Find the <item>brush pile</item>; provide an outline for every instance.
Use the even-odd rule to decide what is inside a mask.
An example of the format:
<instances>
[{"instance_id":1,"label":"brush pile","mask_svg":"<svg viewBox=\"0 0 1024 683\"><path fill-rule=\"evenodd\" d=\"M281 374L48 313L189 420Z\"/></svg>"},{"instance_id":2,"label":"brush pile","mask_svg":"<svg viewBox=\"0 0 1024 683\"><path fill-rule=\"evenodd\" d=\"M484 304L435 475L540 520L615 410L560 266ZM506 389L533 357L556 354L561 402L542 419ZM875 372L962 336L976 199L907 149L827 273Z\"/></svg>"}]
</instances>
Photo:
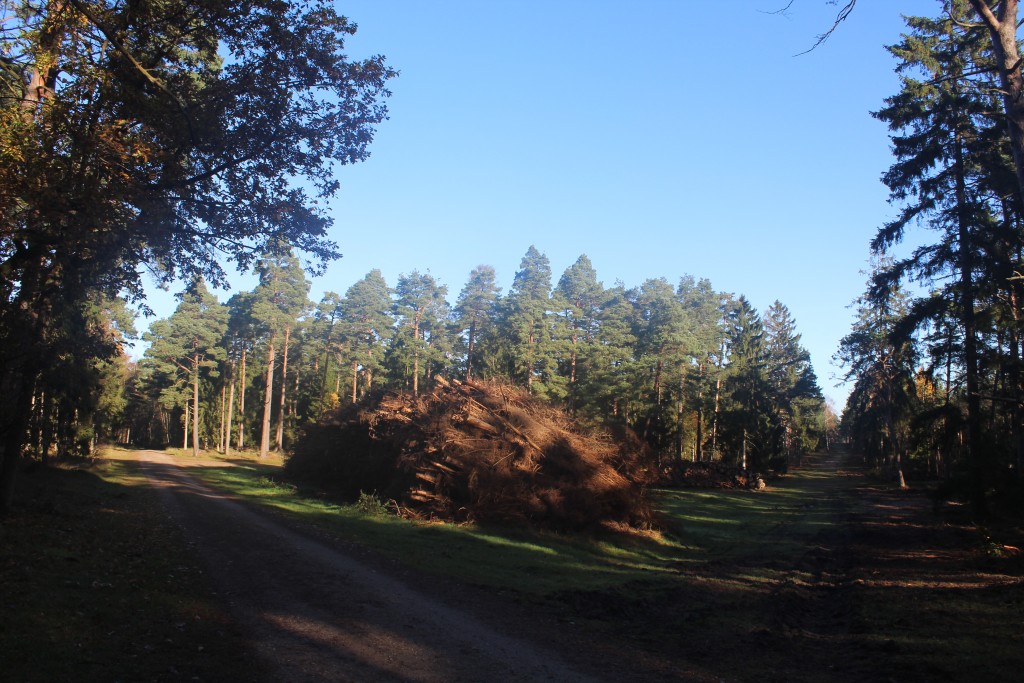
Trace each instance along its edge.
<instances>
[{"instance_id":1,"label":"brush pile","mask_svg":"<svg viewBox=\"0 0 1024 683\"><path fill-rule=\"evenodd\" d=\"M375 493L382 499L395 501L403 511L416 517L461 521L516 523L557 530L583 530L600 526L650 528L654 516L641 487L632 480L643 469L630 447L618 445L610 436L583 432L564 412L539 402L517 388L494 384L447 382L439 379L433 392L419 397L396 393L380 394L365 402L338 411L307 432L287 464L289 473L354 498L362 491Z\"/></svg>"},{"instance_id":2,"label":"brush pile","mask_svg":"<svg viewBox=\"0 0 1024 683\"><path fill-rule=\"evenodd\" d=\"M702 462L674 461L663 467L660 478L656 485L677 488L747 488L762 491L766 486L764 479L760 474L744 472L735 465L721 462Z\"/></svg>"}]
</instances>

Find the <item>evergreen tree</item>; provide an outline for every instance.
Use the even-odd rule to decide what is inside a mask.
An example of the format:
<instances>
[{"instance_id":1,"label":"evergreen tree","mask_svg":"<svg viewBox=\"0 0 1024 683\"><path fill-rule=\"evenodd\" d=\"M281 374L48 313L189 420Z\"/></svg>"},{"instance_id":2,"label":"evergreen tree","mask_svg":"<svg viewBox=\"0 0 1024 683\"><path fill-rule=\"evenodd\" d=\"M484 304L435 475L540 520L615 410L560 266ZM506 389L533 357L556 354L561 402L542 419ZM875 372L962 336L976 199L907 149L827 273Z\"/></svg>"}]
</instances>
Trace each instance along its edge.
<instances>
[{"instance_id":1,"label":"evergreen tree","mask_svg":"<svg viewBox=\"0 0 1024 683\"><path fill-rule=\"evenodd\" d=\"M276 444L279 450L283 447L284 408L286 404L287 378L287 355L291 334L300 317L308 308L308 293L310 285L300 264L289 248L279 245L277 249L264 255L257 267L260 281L253 293L252 314L260 326L266 350L267 363L260 447L260 457L265 459L269 455L275 360L278 347L282 350L282 374Z\"/></svg>"},{"instance_id":2,"label":"evergreen tree","mask_svg":"<svg viewBox=\"0 0 1024 683\"><path fill-rule=\"evenodd\" d=\"M346 349L344 361L351 370L351 402L356 403L358 396L358 381L360 368L363 374L365 387L369 389L374 385L375 377L383 371L385 348L394 333L394 322L390 290L380 271L375 269L347 290L343 304L343 324L342 336Z\"/></svg>"},{"instance_id":3,"label":"evergreen tree","mask_svg":"<svg viewBox=\"0 0 1024 683\"><path fill-rule=\"evenodd\" d=\"M392 362L397 366L408 368L406 375L411 381L411 390L414 395L418 394L421 367L428 368L431 361L437 361L436 353L441 350L435 342L443 337L448 313L448 306L446 301L447 287L438 284L431 275L414 271L407 275L400 275L395 291L394 313L398 324L398 330L390 348Z\"/></svg>"},{"instance_id":4,"label":"evergreen tree","mask_svg":"<svg viewBox=\"0 0 1024 683\"><path fill-rule=\"evenodd\" d=\"M642 416L641 437L660 450L670 445L673 430L677 429L676 404L671 399L671 392L676 390L684 376L691 357L690 350L694 345L691 324L670 283L663 278L646 280L641 287L631 293L634 309L635 358L639 369L645 375L641 411Z\"/></svg>"},{"instance_id":5,"label":"evergreen tree","mask_svg":"<svg viewBox=\"0 0 1024 683\"><path fill-rule=\"evenodd\" d=\"M466 344L465 359L465 378L467 382L472 380L475 357L478 352L477 346L481 337L485 337L490 331L496 317L500 291L496 283L496 274L493 267L486 265L481 265L472 270L468 281L460 293L454 310L455 322L460 334L465 336Z\"/></svg>"},{"instance_id":6,"label":"evergreen tree","mask_svg":"<svg viewBox=\"0 0 1024 683\"><path fill-rule=\"evenodd\" d=\"M709 412L714 418L718 360L725 347L725 329L723 316L724 296L715 291L707 279L696 280L692 275L682 277L677 288L677 297L684 308L692 328L695 371L691 371L686 379L685 386L680 388L679 415L680 424L684 419L684 408L689 407L693 412L694 427L693 434L693 452L695 461L703 461L708 431L707 416ZM677 457L682 457L682 444L681 439L677 448ZM680 425L680 437L684 428Z\"/></svg>"},{"instance_id":7,"label":"evergreen tree","mask_svg":"<svg viewBox=\"0 0 1024 683\"><path fill-rule=\"evenodd\" d=\"M894 201L905 204L900 215L880 229L871 247L882 253L903 238L905 227L913 221L923 222L939 234L937 243L917 249L913 255L876 272L871 297L883 303L900 281L911 277L929 284L941 282L940 288L914 301L906 314L906 323L896 328L907 337L919 327L935 324L952 309L961 330L959 361L965 379L965 441L968 460L972 463L973 501L979 513L985 508L982 478L986 468L980 395L982 339L979 324L985 297L978 272L989 264L977 258L984 245L991 243L997 219L980 188L1004 186L992 173L999 165L998 137L990 133L997 124L990 116L995 107L992 84L974 82L988 77L990 64L983 33L978 25L963 25L948 16L939 20L917 17L906 18L911 32L889 50L900 59L901 89L876 116L889 124L896 161L884 177ZM963 11L964 3L954 3L954 13Z\"/></svg>"},{"instance_id":8,"label":"evergreen tree","mask_svg":"<svg viewBox=\"0 0 1024 683\"><path fill-rule=\"evenodd\" d=\"M237 449L244 450L247 417L246 410L246 395L248 388L248 361L260 335L260 325L253 315L254 294L250 292L239 292L231 297L228 302L229 315L226 342L231 365L232 395L237 386L238 416ZM229 418L227 430L230 436L232 419ZM237 382L235 368L237 360Z\"/></svg>"},{"instance_id":9,"label":"evergreen tree","mask_svg":"<svg viewBox=\"0 0 1024 683\"><path fill-rule=\"evenodd\" d=\"M561 374L568 380L567 402L570 412L575 413L579 397L578 387L580 383L579 373L584 364L579 362L581 358L588 360L599 333L601 306L604 301L604 287L597 279L596 272L587 256L582 254L562 275L554 290L552 297L552 307L559 322L556 334L569 344Z\"/></svg>"},{"instance_id":10,"label":"evergreen tree","mask_svg":"<svg viewBox=\"0 0 1024 683\"><path fill-rule=\"evenodd\" d=\"M908 448L909 424L913 414L914 392L914 369L918 358L911 339L897 331L909 309L909 297L898 288L891 288L885 300L879 301L874 293L858 299L857 320L852 331L841 340L837 357L847 369L846 378L854 380L854 386L848 398L842 419L844 429L853 438L855 446L874 460L876 466L890 468L903 484L902 459ZM875 265L875 271L886 268L885 261Z\"/></svg>"},{"instance_id":11,"label":"evergreen tree","mask_svg":"<svg viewBox=\"0 0 1024 683\"><path fill-rule=\"evenodd\" d=\"M637 365L634 355L635 338L633 327L633 306L624 287L620 284L605 291L599 306L598 337L590 348L585 371L578 376L575 403L577 414L600 423L608 422L622 424L628 423L629 407L636 393L632 386L632 380L637 374Z\"/></svg>"},{"instance_id":12,"label":"evergreen tree","mask_svg":"<svg viewBox=\"0 0 1024 683\"><path fill-rule=\"evenodd\" d=\"M320 413L329 407L337 405L340 392L336 390L328 399L329 389L335 387L329 382L332 375L340 380L341 369L337 362L332 366L331 360L341 356L343 341L341 333L344 301L336 292L327 291L315 309L311 333L313 344L312 352L317 371L316 385L317 389L316 412Z\"/></svg>"},{"instance_id":13,"label":"evergreen tree","mask_svg":"<svg viewBox=\"0 0 1024 683\"><path fill-rule=\"evenodd\" d=\"M740 295L728 319L729 331L729 362L723 390L730 399L721 431L723 439L736 455L740 468L760 471L768 466L771 449L771 390L768 379L765 331L761 318L745 296Z\"/></svg>"},{"instance_id":14,"label":"evergreen tree","mask_svg":"<svg viewBox=\"0 0 1024 683\"><path fill-rule=\"evenodd\" d=\"M809 353L799 344L801 336L796 330L796 323L787 307L776 300L764 314L766 373L774 408L772 441L770 445L770 456L776 469L785 469L791 456L799 456L816 445L816 428L823 400L811 365Z\"/></svg>"},{"instance_id":15,"label":"evergreen tree","mask_svg":"<svg viewBox=\"0 0 1024 683\"><path fill-rule=\"evenodd\" d=\"M204 370L208 377L216 376L219 361L226 357L221 344L227 327L228 311L207 288L204 281L197 276L179 296L179 304L165 325L152 325L150 334L146 338L151 344L146 353L160 371L167 375L175 374L172 367L182 372L191 388L192 450L194 457L199 455L200 391L200 381Z\"/></svg>"},{"instance_id":16,"label":"evergreen tree","mask_svg":"<svg viewBox=\"0 0 1024 683\"><path fill-rule=\"evenodd\" d=\"M530 392L544 394L544 386L534 386L539 377L542 381L550 369L548 360L544 355L549 349L550 331L548 325L548 316L552 274L548 258L531 245L521 261L519 271L515 274L509 294L504 301L502 316L503 335L505 342L502 352L506 374Z\"/></svg>"}]
</instances>

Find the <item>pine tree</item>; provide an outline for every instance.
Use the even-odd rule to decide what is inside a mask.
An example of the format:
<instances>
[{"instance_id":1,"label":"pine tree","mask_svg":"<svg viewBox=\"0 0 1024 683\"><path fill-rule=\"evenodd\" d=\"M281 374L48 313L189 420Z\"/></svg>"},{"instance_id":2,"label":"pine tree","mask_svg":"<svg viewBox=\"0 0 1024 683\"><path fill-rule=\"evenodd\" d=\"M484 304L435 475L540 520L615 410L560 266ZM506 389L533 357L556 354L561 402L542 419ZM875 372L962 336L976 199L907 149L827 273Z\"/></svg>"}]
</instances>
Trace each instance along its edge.
<instances>
[{"instance_id":1,"label":"pine tree","mask_svg":"<svg viewBox=\"0 0 1024 683\"><path fill-rule=\"evenodd\" d=\"M314 347L311 351L314 355L318 376L315 381L317 389L316 412L321 413L330 406L338 404L338 391L333 392L333 398L327 399L332 374L340 379L341 367L332 367L331 360L339 357L343 348L342 321L344 301L336 292L327 291L315 309L311 333Z\"/></svg>"},{"instance_id":2,"label":"pine tree","mask_svg":"<svg viewBox=\"0 0 1024 683\"><path fill-rule=\"evenodd\" d=\"M948 312L951 301L961 331L959 362L964 374L966 399L965 442L972 469L973 504L978 512L985 511L983 476L986 466L982 435L979 307L984 301L979 273L988 264L976 256L990 241L997 220L985 196L976 190L1000 182L992 176L993 160L999 160L998 137L989 133L997 124L990 115L995 110L992 83L974 81L988 78L990 59L985 53L984 33L978 25L964 25L947 17L938 20L916 17L906 18L912 32L889 50L900 59L901 89L875 116L889 124L896 161L883 178L894 201L905 204L899 217L879 229L871 247L882 254L902 239L906 226L913 221L923 222L938 233L938 243L917 249L912 255L876 272L872 296L878 303L886 300L902 280L912 278L928 283L943 282L938 290L913 302L906 314L907 323L897 328L908 336L918 327L932 325Z\"/></svg>"},{"instance_id":3,"label":"pine tree","mask_svg":"<svg viewBox=\"0 0 1024 683\"><path fill-rule=\"evenodd\" d=\"M510 378L524 386L531 393L543 393L544 386L534 386L537 379L543 380L545 373L550 370L548 360L544 355L549 349L550 331L548 325L548 316L552 274L548 258L531 245L521 261L519 271L515 274L509 295L505 297L501 320L505 345L502 352L506 360L505 370Z\"/></svg>"},{"instance_id":4,"label":"pine tree","mask_svg":"<svg viewBox=\"0 0 1024 683\"><path fill-rule=\"evenodd\" d=\"M465 378L467 382L472 380L475 357L478 352L477 346L481 337L486 337L496 318L500 291L496 283L496 274L493 266L481 265L472 270L468 281L460 293L454 310L455 320L460 336L465 335L466 344L465 359Z\"/></svg>"},{"instance_id":5,"label":"pine tree","mask_svg":"<svg viewBox=\"0 0 1024 683\"><path fill-rule=\"evenodd\" d=\"M761 471L769 465L771 418L771 392L768 380L764 327L760 316L747 299L741 294L728 318L729 332L729 361L723 389L730 401L721 430L723 438L738 456L739 466L745 470Z\"/></svg>"},{"instance_id":6,"label":"pine tree","mask_svg":"<svg viewBox=\"0 0 1024 683\"><path fill-rule=\"evenodd\" d=\"M597 279L596 272L587 256L582 254L562 275L552 294L552 306L559 324L555 333L569 344L562 373L568 381L567 401L570 412L575 413L579 397L581 358L588 359L599 333L601 306L604 300L604 287Z\"/></svg>"},{"instance_id":7,"label":"pine tree","mask_svg":"<svg viewBox=\"0 0 1024 683\"><path fill-rule=\"evenodd\" d=\"M694 344L692 327L686 311L677 298L674 288L663 278L645 280L640 288L632 291L631 296L634 307L634 334L636 341L635 356L638 367L645 375L641 411L642 416L641 437L660 451L669 445L673 431L678 427L676 402L671 400L671 395L682 381L691 357L690 352Z\"/></svg>"},{"instance_id":8,"label":"pine tree","mask_svg":"<svg viewBox=\"0 0 1024 683\"><path fill-rule=\"evenodd\" d=\"M841 340L837 358L847 369L845 378L854 380L854 386L848 398L842 419L845 430L853 436L855 445L874 460L876 466L890 468L903 486L902 459L908 448L909 423L913 413L914 391L914 370L917 360L916 350L910 337L896 332L909 310L909 298L900 288L890 288L886 299L879 301L876 294L870 292L857 300L857 320L852 331ZM888 262L882 261L874 265L874 272L886 269Z\"/></svg>"},{"instance_id":9,"label":"pine tree","mask_svg":"<svg viewBox=\"0 0 1024 683\"><path fill-rule=\"evenodd\" d=\"M393 364L409 367L408 376L411 380L411 389L414 396L419 393L419 379L421 367L428 368L431 360L435 360L431 353L439 350L431 344L433 338L444 336L444 326L448 316L448 306L446 301L447 287L438 284L431 275L414 271L407 275L400 275L395 290L394 314L399 327L390 350Z\"/></svg>"},{"instance_id":10,"label":"pine tree","mask_svg":"<svg viewBox=\"0 0 1024 683\"><path fill-rule=\"evenodd\" d=\"M705 460L704 451L708 428L706 417L709 412L714 418L717 375L715 371L718 366L716 360L725 347L725 333L723 310L726 298L715 290L707 279L698 280L688 275L682 278L677 288L677 298L685 309L693 331L693 349L695 368L686 379L685 386L680 388L679 415L680 423L684 418L684 408L689 407L693 412L694 423L693 440L694 460L699 461ZM677 457L681 457L681 441L677 449Z\"/></svg>"},{"instance_id":11,"label":"pine tree","mask_svg":"<svg viewBox=\"0 0 1024 683\"><path fill-rule=\"evenodd\" d=\"M766 372L773 405L773 434L769 455L776 469L786 468L790 457L801 455L815 445L815 431L823 400L810 361L810 355L800 344L801 335L796 331L796 323L787 307L776 300L764 314Z\"/></svg>"},{"instance_id":12,"label":"pine tree","mask_svg":"<svg viewBox=\"0 0 1024 683\"><path fill-rule=\"evenodd\" d=\"M308 293L310 285L298 260L287 247L279 246L275 251L265 254L257 268L261 280L253 292L252 316L260 325L266 350L267 363L260 447L260 457L265 458L269 455L275 360L279 345L283 353L282 375L276 443L279 450L283 445L283 428L287 386L287 355L291 334L300 317L308 308Z\"/></svg>"},{"instance_id":13,"label":"pine tree","mask_svg":"<svg viewBox=\"0 0 1024 683\"><path fill-rule=\"evenodd\" d=\"M374 269L347 290L342 308L342 336L346 350L343 360L351 370L351 402L356 403L358 396L358 381L360 369L363 373L367 390L373 387L376 376L382 372L386 345L392 337L394 330L393 306L388 285L379 270Z\"/></svg>"},{"instance_id":14,"label":"pine tree","mask_svg":"<svg viewBox=\"0 0 1024 683\"><path fill-rule=\"evenodd\" d=\"M577 414L599 423L612 423L625 424L630 411L629 407L635 396L632 380L637 374L637 365L634 355L635 338L633 327L633 306L624 287L620 284L605 291L599 306L598 338L590 348L586 371L579 374L575 402Z\"/></svg>"},{"instance_id":15,"label":"pine tree","mask_svg":"<svg viewBox=\"0 0 1024 683\"><path fill-rule=\"evenodd\" d=\"M191 388L192 444L193 455L198 457L200 436L200 382L203 371L210 377L216 376L219 361L225 358L222 341L227 328L228 309L217 301L216 297L209 291L201 278L195 278L179 296L179 304L165 325L153 325L147 338L151 344L146 354L164 374L173 375L172 366L184 374Z\"/></svg>"}]
</instances>

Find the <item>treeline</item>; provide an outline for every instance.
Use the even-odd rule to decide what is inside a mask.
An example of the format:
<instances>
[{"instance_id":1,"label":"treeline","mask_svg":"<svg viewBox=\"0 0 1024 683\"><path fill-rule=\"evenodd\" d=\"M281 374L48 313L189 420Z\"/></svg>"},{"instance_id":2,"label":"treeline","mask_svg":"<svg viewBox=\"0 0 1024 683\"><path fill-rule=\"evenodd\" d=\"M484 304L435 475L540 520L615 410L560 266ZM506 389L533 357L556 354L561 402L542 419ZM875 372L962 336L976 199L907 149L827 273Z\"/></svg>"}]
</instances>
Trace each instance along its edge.
<instances>
[{"instance_id":1,"label":"treeline","mask_svg":"<svg viewBox=\"0 0 1024 683\"><path fill-rule=\"evenodd\" d=\"M977 512L986 512L992 491L1018 479L1022 461L1022 403L1024 396L1022 365L1022 314L1024 310L1021 174L1024 164L1011 131L1020 115L1019 102L1002 101L1007 90L1006 45L993 42L989 27L996 17L974 12L979 3L958 0L944 4L944 15L937 19L910 16L902 42L887 48L898 60L902 86L874 116L889 125L895 161L883 177L900 214L879 229L871 244L876 259L867 290L858 301L858 320L838 352L855 384L843 414L843 427L859 448L880 467L890 468L901 480L906 466L945 479L971 499ZM894 258L890 252L915 224L927 228L931 236L904 258ZM1020 61L1010 69L1019 82ZM1003 22L1015 32L1014 15Z\"/></svg>"},{"instance_id":2,"label":"treeline","mask_svg":"<svg viewBox=\"0 0 1024 683\"><path fill-rule=\"evenodd\" d=\"M635 288L603 286L588 258L582 255L554 284L548 258L532 246L523 258L510 290L502 296L492 267L475 268L451 307L446 287L426 273L401 274L393 287L374 269L341 295L328 291L315 306L308 298L310 285L298 260L287 247L258 261L259 285L221 304L198 278L179 295L179 305L171 317L154 322L144 338L151 344L127 381L128 396L112 436L141 445L228 449L259 448L262 455L293 443L297 428L339 405L353 403L376 388L418 393L429 389L437 376L466 380L495 379L517 384L591 424L630 429L662 459L725 460L759 470L785 467L789 459L817 446L826 427L837 419L827 411L791 312L778 301L760 316L746 298L716 292L708 281L685 276L676 284L652 278Z\"/></svg>"}]
</instances>

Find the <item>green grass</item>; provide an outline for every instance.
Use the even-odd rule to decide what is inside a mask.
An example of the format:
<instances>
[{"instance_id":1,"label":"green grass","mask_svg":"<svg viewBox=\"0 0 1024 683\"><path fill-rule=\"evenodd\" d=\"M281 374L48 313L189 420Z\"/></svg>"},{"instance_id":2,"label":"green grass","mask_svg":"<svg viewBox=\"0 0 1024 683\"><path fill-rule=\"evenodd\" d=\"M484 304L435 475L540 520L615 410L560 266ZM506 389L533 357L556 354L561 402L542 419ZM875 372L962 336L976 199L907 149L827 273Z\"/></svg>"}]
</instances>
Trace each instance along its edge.
<instances>
[{"instance_id":1,"label":"green grass","mask_svg":"<svg viewBox=\"0 0 1024 683\"><path fill-rule=\"evenodd\" d=\"M266 506L296 522L310 525L331 536L369 547L384 556L427 572L451 577L476 585L509 590L538 597L566 590L602 590L661 575L675 577L673 565L687 550L676 541L657 536L616 534L600 539L519 530L409 521L393 515L383 516L362 511L359 505L344 505L307 495L282 479L279 466L237 461L230 466L195 468L190 472L211 485L249 502Z\"/></svg>"},{"instance_id":2,"label":"green grass","mask_svg":"<svg viewBox=\"0 0 1024 683\"><path fill-rule=\"evenodd\" d=\"M614 592L631 599L670 590L686 580L687 568L699 568L712 561L753 559L748 570L729 579L759 582L773 579L778 573L762 568L766 554L774 559L768 565L792 565L806 550L816 534L834 521L842 503L830 497L813 476L790 476L763 492L739 490L667 490L652 492L668 523L665 533L635 534L605 532L597 536L567 535L519 529L418 522L363 512L358 505L339 504L314 495L284 480L280 464L266 464L250 459L237 458L220 466L194 468L189 471L209 484L254 504L265 506L295 522L312 526L328 535L373 549L383 556L423 571L498 590L511 591L539 600L567 593Z\"/></svg>"}]
</instances>

